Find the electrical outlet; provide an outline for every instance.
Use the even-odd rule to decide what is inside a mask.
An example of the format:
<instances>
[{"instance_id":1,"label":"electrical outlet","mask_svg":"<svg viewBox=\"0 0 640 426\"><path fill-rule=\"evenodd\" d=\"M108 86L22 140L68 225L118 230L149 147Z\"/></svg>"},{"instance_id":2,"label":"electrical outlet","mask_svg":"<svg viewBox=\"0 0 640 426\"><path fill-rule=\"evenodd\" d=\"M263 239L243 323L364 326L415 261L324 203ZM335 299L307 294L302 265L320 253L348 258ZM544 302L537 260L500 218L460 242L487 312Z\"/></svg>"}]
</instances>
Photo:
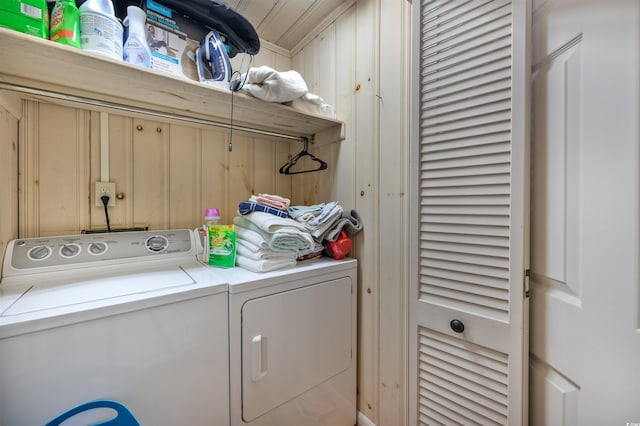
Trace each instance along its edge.
<instances>
[{"instance_id":1,"label":"electrical outlet","mask_svg":"<svg viewBox=\"0 0 640 426\"><path fill-rule=\"evenodd\" d=\"M103 207L103 203L101 197L105 195L109 197L108 206L113 207L115 206L116 196L115 187L115 183L109 182L96 182L95 187L95 205L99 207Z\"/></svg>"}]
</instances>

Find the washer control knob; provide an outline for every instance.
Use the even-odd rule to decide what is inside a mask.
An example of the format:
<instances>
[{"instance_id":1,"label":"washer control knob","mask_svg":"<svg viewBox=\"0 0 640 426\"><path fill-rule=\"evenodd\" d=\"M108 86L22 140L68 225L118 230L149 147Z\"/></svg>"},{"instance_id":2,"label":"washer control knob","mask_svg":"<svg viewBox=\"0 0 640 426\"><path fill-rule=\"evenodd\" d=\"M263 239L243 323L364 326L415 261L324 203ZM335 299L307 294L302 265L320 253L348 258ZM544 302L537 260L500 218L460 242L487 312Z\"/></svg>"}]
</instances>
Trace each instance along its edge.
<instances>
[{"instance_id":1,"label":"washer control knob","mask_svg":"<svg viewBox=\"0 0 640 426\"><path fill-rule=\"evenodd\" d=\"M152 252L161 252L167 249L169 243L168 239L164 236L160 235L155 235L150 237L145 241L145 245L148 250Z\"/></svg>"},{"instance_id":2,"label":"washer control knob","mask_svg":"<svg viewBox=\"0 0 640 426\"><path fill-rule=\"evenodd\" d=\"M47 258L51 255L52 251L51 247L41 245L31 248L28 252L28 257L32 260L38 261L43 260Z\"/></svg>"},{"instance_id":3,"label":"washer control knob","mask_svg":"<svg viewBox=\"0 0 640 426\"><path fill-rule=\"evenodd\" d=\"M93 242L89 244L88 248L88 252L93 255L100 255L104 254L107 250L108 246L105 242Z\"/></svg>"},{"instance_id":4,"label":"washer control knob","mask_svg":"<svg viewBox=\"0 0 640 426\"><path fill-rule=\"evenodd\" d=\"M69 243L62 246L61 245L59 252L61 256L67 258L71 258L76 256L80 253L81 249L81 248L78 244L74 243Z\"/></svg>"}]
</instances>

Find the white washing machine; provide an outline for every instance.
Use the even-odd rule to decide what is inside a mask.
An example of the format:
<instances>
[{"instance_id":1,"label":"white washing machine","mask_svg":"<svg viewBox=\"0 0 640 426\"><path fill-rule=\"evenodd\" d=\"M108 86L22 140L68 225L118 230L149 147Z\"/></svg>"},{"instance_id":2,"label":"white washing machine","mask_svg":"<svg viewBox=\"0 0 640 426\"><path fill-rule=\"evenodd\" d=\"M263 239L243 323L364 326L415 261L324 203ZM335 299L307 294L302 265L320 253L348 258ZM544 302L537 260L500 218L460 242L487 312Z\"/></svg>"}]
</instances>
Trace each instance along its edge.
<instances>
[{"instance_id":1,"label":"white washing machine","mask_svg":"<svg viewBox=\"0 0 640 426\"><path fill-rule=\"evenodd\" d=\"M229 425L228 352L228 314L227 285L213 270L197 262L193 232L188 230L117 233L22 239L10 242L6 250L0 284L0 426L41 425L78 404L97 399L117 400L127 406L143 425ZM112 413L98 410L82 420L86 423L112 418Z\"/></svg>"},{"instance_id":2,"label":"white washing machine","mask_svg":"<svg viewBox=\"0 0 640 426\"><path fill-rule=\"evenodd\" d=\"M219 272L229 284L231 426L353 426L356 422L356 319L357 261L350 259L339 261L325 258L301 262L296 268L257 274L238 268Z\"/></svg>"}]
</instances>

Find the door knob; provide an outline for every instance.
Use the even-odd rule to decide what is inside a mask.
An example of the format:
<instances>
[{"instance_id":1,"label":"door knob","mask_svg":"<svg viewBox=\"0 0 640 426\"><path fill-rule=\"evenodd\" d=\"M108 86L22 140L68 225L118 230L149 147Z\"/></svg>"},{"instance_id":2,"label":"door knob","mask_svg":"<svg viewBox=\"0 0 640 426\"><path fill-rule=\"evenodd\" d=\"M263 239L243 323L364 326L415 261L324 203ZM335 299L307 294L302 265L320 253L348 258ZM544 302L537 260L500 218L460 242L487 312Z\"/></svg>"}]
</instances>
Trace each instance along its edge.
<instances>
[{"instance_id":1,"label":"door knob","mask_svg":"<svg viewBox=\"0 0 640 426\"><path fill-rule=\"evenodd\" d=\"M459 320L455 319L450 322L450 326L453 331L457 333L462 333L464 330L464 324Z\"/></svg>"}]
</instances>

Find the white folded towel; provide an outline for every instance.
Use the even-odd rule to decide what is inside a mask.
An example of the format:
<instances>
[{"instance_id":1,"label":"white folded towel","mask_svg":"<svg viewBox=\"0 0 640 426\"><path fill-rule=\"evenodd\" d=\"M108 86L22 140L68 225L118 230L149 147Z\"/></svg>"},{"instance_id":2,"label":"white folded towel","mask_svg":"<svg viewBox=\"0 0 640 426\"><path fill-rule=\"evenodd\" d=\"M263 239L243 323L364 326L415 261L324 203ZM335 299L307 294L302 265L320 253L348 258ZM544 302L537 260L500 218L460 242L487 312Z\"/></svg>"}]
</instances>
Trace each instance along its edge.
<instances>
[{"instance_id":1,"label":"white folded towel","mask_svg":"<svg viewBox=\"0 0 640 426\"><path fill-rule=\"evenodd\" d=\"M270 249L277 251L287 251L296 253L301 250L306 250L314 246L314 241L310 233L305 230L301 230L298 223L296 227L287 225L278 224L280 221L297 223L290 219L279 218L276 216L260 212L253 212L247 215L234 217L233 222L238 227L248 229L258 233L264 238ZM262 219L258 221L260 226L248 219L255 218L256 213ZM263 216L270 216L278 220L274 221L269 218Z\"/></svg>"},{"instance_id":2,"label":"white folded towel","mask_svg":"<svg viewBox=\"0 0 640 426\"><path fill-rule=\"evenodd\" d=\"M251 243L247 243L237 239L236 254L254 260L261 260L280 261L295 260L298 256L292 252L276 252L269 249L255 250L255 246L251 247Z\"/></svg>"},{"instance_id":3,"label":"white folded towel","mask_svg":"<svg viewBox=\"0 0 640 426\"><path fill-rule=\"evenodd\" d=\"M246 241L257 247L259 249L266 249L270 248L268 243L265 239L260 233L248 228L243 227L238 224L236 224L234 219L234 223L236 232L236 241Z\"/></svg>"},{"instance_id":4,"label":"white folded towel","mask_svg":"<svg viewBox=\"0 0 640 426\"><path fill-rule=\"evenodd\" d=\"M259 228L267 232L272 233L290 228L302 231L307 231L304 225L292 219L279 217L268 213L255 211L241 217L252 223Z\"/></svg>"},{"instance_id":5,"label":"white folded towel","mask_svg":"<svg viewBox=\"0 0 640 426\"><path fill-rule=\"evenodd\" d=\"M290 260L291 259L281 260L257 260L251 259L241 255L236 255L236 265L243 268L257 273L266 272L272 271L289 267L295 266L297 263L296 259Z\"/></svg>"},{"instance_id":6,"label":"white folded towel","mask_svg":"<svg viewBox=\"0 0 640 426\"><path fill-rule=\"evenodd\" d=\"M318 204L309 206L290 206L287 210L290 217L300 222L305 222L310 220L321 213L325 205L323 202L322 204Z\"/></svg>"}]
</instances>

